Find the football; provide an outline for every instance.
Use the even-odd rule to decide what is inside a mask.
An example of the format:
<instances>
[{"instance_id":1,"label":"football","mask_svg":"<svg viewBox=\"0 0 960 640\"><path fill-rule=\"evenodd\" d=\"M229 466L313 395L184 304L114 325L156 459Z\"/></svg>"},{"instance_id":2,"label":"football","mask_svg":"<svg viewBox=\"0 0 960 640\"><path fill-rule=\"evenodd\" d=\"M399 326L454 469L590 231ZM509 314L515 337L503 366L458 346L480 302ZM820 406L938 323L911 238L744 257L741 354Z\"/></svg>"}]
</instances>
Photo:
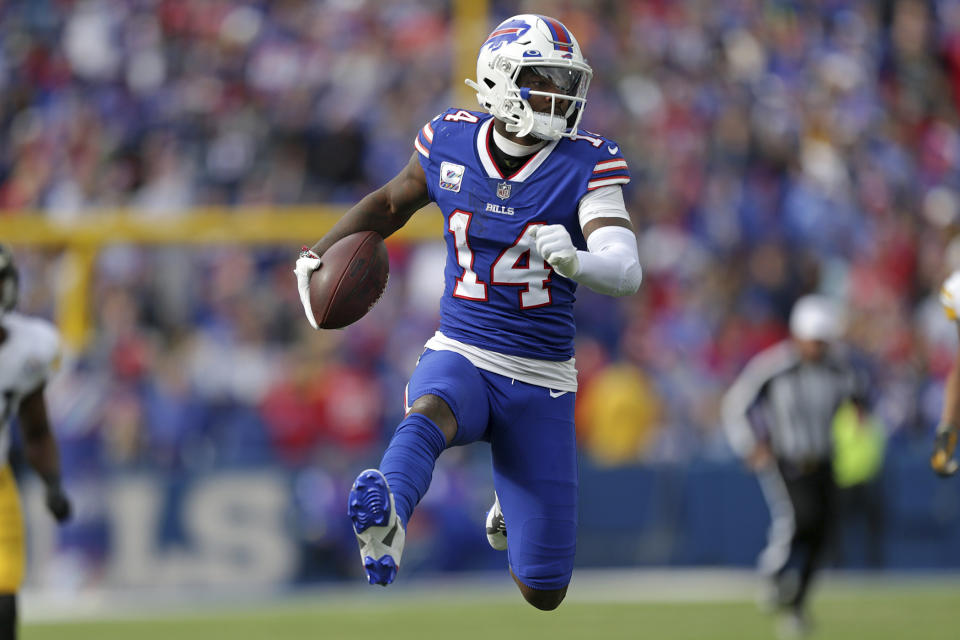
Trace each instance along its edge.
<instances>
[{"instance_id":1,"label":"football","mask_svg":"<svg viewBox=\"0 0 960 640\"><path fill-rule=\"evenodd\" d=\"M341 239L334 244L322 255L319 269L314 273L310 283L310 300L315 319L319 327L325 329L338 329L353 323L365 315L379 299L386 287L389 271L389 261L387 249L380 235L371 230L352 234Z\"/></svg>"}]
</instances>

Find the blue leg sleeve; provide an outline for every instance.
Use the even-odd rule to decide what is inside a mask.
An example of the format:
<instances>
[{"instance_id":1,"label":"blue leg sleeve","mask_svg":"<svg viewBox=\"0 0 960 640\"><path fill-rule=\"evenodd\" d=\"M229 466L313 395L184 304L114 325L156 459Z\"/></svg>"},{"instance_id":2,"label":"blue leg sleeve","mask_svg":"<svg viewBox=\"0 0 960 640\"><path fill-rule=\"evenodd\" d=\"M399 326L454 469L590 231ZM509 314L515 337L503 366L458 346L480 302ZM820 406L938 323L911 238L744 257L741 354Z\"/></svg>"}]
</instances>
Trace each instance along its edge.
<instances>
[{"instance_id":1,"label":"blue leg sleeve","mask_svg":"<svg viewBox=\"0 0 960 640\"><path fill-rule=\"evenodd\" d=\"M443 433L433 421L421 414L411 413L399 425L380 463L380 470L386 478L394 495L398 515L405 527L414 508L426 492L430 484L436 460L444 449L446 444Z\"/></svg>"}]
</instances>

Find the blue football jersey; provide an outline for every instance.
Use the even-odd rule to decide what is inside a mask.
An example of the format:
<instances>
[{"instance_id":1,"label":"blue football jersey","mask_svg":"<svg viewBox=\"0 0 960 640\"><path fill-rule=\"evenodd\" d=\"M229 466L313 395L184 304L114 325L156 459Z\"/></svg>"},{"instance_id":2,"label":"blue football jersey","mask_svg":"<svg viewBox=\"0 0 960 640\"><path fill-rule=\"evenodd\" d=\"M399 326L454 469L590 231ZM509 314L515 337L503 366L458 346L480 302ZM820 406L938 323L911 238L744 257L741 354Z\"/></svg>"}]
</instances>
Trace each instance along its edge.
<instances>
[{"instance_id":1,"label":"blue football jersey","mask_svg":"<svg viewBox=\"0 0 960 640\"><path fill-rule=\"evenodd\" d=\"M418 134L414 144L426 176L429 194L443 212L447 253L440 329L446 336L482 348L506 354L555 361L566 360L573 356L575 329L572 310L577 283L559 275L536 253L529 231L537 225L564 224L578 249L587 249L578 218L578 202L589 191L603 186L627 183L630 179L627 164L614 141L589 133L550 142L511 175L502 175L491 155L493 118L487 114L452 108L426 124Z\"/></svg>"}]
</instances>

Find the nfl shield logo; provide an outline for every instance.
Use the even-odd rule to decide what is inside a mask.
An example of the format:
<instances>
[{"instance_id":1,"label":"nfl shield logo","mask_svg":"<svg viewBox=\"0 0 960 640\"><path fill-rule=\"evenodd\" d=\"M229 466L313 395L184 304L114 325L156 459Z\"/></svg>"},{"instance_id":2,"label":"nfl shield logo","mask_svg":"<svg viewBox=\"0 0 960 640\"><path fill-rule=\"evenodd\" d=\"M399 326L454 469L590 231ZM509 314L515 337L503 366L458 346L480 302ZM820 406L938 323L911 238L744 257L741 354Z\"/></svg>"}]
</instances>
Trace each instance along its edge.
<instances>
[{"instance_id":1,"label":"nfl shield logo","mask_svg":"<svg viewBox=\"0 0 960 640\"><path fill-rule=\"evenodd\" d=\"M511 194L512 189L512 185L507 182L498 183L496 195L502 200L505 200L509 198Z\"/></svg>"}]
</instances>

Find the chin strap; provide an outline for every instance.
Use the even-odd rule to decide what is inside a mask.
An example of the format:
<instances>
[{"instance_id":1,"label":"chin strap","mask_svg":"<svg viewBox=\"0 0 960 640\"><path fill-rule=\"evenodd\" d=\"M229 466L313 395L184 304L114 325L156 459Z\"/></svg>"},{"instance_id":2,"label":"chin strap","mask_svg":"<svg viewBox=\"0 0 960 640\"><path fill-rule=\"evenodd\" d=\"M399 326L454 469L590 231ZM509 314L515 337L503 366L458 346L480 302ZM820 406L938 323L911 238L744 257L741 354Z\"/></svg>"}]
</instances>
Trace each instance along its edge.
<instances>
[{"instance_id":1,"label":"chin strap","mask_svg":"<svg viewBox=\"0 0 960 640\"><path fill-rule=\"evenodd\" d=\"M534 128L538 124L543 125L543 129L551 133L539 132L535 130L530 131L532 135L542 140L550 141L559 139L562 136L567 124L566 120L559 115L534 112L532 120Z\"/></svg>"},{"instance_id":2,"label":"chin strap","mask_svg":"<svg viewBox=\"0 0 960 640\"><path fill-rule=\"evenodd\" d=\"M507 132L514 133L519 137L525 137L531 134L534 124L533 118L525 119L526 123L522 125L506 123Z\"/></svg>"}]
</instances>

